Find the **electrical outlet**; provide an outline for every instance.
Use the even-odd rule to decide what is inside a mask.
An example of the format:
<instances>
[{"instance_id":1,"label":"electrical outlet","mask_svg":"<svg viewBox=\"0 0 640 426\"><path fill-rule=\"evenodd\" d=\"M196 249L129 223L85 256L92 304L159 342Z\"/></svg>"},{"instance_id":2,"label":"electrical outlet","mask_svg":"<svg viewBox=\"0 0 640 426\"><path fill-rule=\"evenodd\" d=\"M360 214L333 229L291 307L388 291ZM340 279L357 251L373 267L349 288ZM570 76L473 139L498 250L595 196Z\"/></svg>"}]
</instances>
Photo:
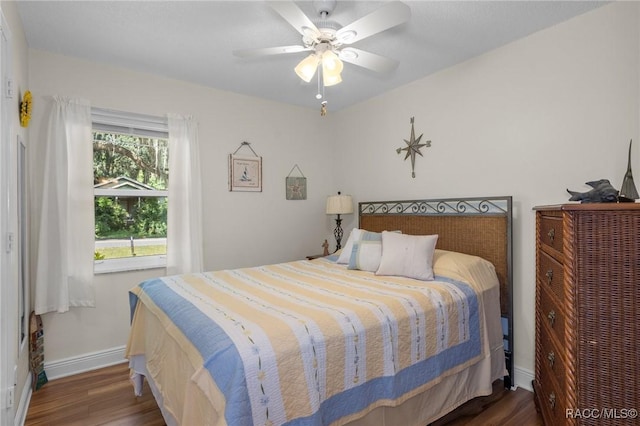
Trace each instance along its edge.
<instances>
[{"instance_id":1,"label":"electrical outlet","mask_svg":"<svg viewBox=\"0 0 640 426\"><path fill-rule=\"evenodd\" d=\"M7 407L5 408L12 408L14 404L14 398L15 386L12 386L7 389Z\"/></svg>"},{"instance_id":2,"label":"electrical outlet","mask_svg":"<svg viewBox=\"0 0 640 426\"><path fill-rule=\"evenodd\" d=\"M10 78L9 77L6 81L6 87L5 96L8 98L13 98L14 94L14 87L13 80Z\"/></svg>"},{"instance_id":3,"label":"electrical outlet","mask_svg":"<svg viewBox=\"0 0 640 426\"><path fill-rule=\"evenodd\" d=\"M10 232L7 235L6 247L6 251L7 253L11 253L13 249L14 243L14 234Z\"/></svg>"},{"instance_id":4,"label":"electrical outlet","mask_svg":"<svg viewBox=\"0 0 640 426\"><path fill-rule=\"evenodd\" d=\"M6 86L7 91L5 92L5 96L10 99L13 98L14 91L13 88L13 80L9 78L7 80L7 88Z\"/></svg>"}]
</instances>

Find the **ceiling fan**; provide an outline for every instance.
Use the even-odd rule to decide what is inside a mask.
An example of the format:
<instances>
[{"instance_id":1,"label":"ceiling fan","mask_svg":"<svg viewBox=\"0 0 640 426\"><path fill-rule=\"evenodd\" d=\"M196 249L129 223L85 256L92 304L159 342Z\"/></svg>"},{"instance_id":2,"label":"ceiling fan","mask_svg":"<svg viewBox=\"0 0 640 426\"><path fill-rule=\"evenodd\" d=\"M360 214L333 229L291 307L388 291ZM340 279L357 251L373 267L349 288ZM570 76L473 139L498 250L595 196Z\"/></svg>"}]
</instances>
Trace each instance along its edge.
<instances>
[{"instance_id":1,"label":"ceiling fan","mask_svg":"<svg viewBox=\"0 0 640 426\"><path fill-rule=\"evenodd\" d=\"M390 72L398 66L398 61L393 59L351 47L353 43L401 24L409 20L411 13L409 6L399 1L390 2L377 10L345 26L327 19L336 7L336 0L314 0L313 4L319 15L319 20L312 22L293 1L270 1L266 2L302 35L302 45L297 45L237 50L233 51L234 55L243 58L295 53L306 51L311 53L295 67L295 71L302 80L309 83L319 68L318 85L322 74L322 86L331 86L342 82L341 74L343 67L342 61L381 73Z\"/></svg>"}]
</instances>

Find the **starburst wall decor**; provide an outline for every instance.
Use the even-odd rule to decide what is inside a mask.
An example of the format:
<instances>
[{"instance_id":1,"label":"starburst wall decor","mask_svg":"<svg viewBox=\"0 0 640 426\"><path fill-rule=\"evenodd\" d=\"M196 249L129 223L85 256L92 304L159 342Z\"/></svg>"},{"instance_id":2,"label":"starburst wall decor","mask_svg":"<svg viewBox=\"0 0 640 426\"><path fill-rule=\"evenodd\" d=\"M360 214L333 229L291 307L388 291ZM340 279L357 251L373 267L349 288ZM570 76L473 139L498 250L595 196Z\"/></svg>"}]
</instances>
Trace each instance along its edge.
<instances>
[{"instance_id":1,"label":"starburst wall decor","mask_svg":"<svg viewBox=\"0 0 640 426\"><path fill-rule=\"evenodd\" d=\"M412 178L415 178L415 170L414 172L416 154L423 155L419 150L423 147L427 147L427 148L431 146L431 140L427 141L424 143L419 143L423 135L422 133L416 140L415 134L414 127L414 117L410 117L411 129L410 140L403 139L407 146L395 150L399 154L403 151L407 151L404 160L410 157L411 159Z\"/></svg>"}]
</instances>

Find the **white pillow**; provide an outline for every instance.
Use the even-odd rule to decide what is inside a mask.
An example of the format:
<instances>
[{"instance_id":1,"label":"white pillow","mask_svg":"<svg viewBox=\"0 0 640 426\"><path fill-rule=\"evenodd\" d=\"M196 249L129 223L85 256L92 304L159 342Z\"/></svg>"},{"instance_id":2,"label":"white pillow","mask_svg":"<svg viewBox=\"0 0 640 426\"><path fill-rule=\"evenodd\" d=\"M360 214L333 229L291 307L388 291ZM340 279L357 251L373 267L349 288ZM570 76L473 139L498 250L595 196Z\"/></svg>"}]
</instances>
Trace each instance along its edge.
<instances>
[{"instance_id":1,"label":"white pillow","mask_svg":"<svg viewBox=\"0 0 640 426\"><path fill-rule=\"evenodd\" d=\"M354 242L360 239L360 235L364 231L355 227L351 232L346 243L343 248L337 261L337 263L342 264L348 264L350 259Z\"/></svg>"},{"instance_id":2,"label":"white pillow","mask_svg":"<svg viewBox=\"0 0 640 426\"><path fill-rule=\"evenodd\" d=\"M376 272L376 275L394 275L407 277L425 281L434 279L433 268L433 257L438 237L438 235L418 236L382 231L382 253L380 265Z\"/></svg>"},{"instance_id":3,"label":"white pillow","mask_svg":"<svg viewBox=\"0 0 640 426\"><path fill-rule=\"evenodd\" d=\"M353 269L374 272L378 269L380 263L382 252L382 246L381 233L362 231L360 234L360 239L353 242L353 246L351 255L348 266L348 269Z\"/></svg>"}]
</instances>

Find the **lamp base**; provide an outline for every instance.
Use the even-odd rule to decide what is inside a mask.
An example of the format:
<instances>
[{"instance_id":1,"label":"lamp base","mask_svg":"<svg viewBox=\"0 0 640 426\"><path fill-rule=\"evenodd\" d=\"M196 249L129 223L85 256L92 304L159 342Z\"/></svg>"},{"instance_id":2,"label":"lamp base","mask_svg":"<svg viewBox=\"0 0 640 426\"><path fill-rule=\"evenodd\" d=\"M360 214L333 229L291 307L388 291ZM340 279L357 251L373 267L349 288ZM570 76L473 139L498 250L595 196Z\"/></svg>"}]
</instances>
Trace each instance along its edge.
<instances>
[{"instance_id":1,"label":"lamp base","mask_svg":"<svg viewBox=\"0 0 640 426\"><path fill-rule=\"evenodd\" d=\"M337 214L336 223L336 227L334 230L334 236L336 240L336 248L335 252L341 249L341 242L343 235L343 231L341 227L342 218L341 220L340 215L341 214Z\"/></svg>"}]
</instances>

